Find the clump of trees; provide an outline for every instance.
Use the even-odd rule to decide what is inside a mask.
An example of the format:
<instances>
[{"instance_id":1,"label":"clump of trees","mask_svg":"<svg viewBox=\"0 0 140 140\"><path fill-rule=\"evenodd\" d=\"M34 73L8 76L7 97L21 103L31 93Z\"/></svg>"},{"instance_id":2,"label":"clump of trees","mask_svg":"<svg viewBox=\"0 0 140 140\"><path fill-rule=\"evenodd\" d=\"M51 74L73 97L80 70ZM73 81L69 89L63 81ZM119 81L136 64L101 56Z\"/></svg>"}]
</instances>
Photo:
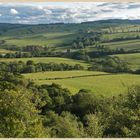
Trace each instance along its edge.
<instances>
[{"instance_id":1,"label":"clump of trees","mask_svg":"<svg viewBox=\"0 0 140 140\"><path fill-rule=\"evenodd\" d=\"M90 62L90 58L87 51L83 50L78 50L80 51L73 52L70 54L70 58L80 60L84 60L85 61Z\"/></svg>"},{"instance_id":2,"label":"clump of trees","mask_svg":"<svg viewBox=\"0 0 140 140\"><path fill-rule=\"evenodd\" d=\"M13 62L5 63L7 62L0 62L0 71L4 71L14 73L32 73L36 72L49 71L61 71L76 70L82 70L85 68L79 64L71 65L64 63L56 64L58 63L34 63L34 61L30 60L28 60L25 64L23 61Z\"/></svg>"},{"instance_id":3,"label":"clump of trees","mask_svg":"<svg viewBox=\"0 0 140 140\"><path fill-rule=\"evenodd\" d=\"M72 46L73 49L83 49L89 46L95 45L99 42L101 41L101 33L95 33L97 32L93 33L87 33L83 36L82 37L78 37L73 41Z\"/></svg>"},{"instance_id":4,"label":"clump of trees","mask_svg":"<svg viewBox=\"0 0 140 140\"><path fill-rule=\"evenodd\" d=\"M126 62L122 61L117 57L103 57L105 58L97 59L94 61L93 60L93 64L92 67L89 67L89 70L92 70L101 71L115 73L121 72L123 73L127 72L128 73L132 72L128 66L128 64Z\"/></svg>"},{"instance_id":5,"label":"clump of trees","mask_svg":"<svg viewBox=\"0 0 140 140\"><path fill-rule=\"evenodd\" d=\"M109 97L97 96L89 91L84 89L80 90L76 95L72 95L68 89L64 89L59 85L55 84L49 85L35 85L32 81L28 81L24 79L21 75L15 75L11 73L0 72L0 137L4 137L23 138L29 137L34 138L34 137L41 138L45 137L72 138L90 137L93 138L120 137L124 137L139 138L140 136L139 116L140 104L140 86L135 86L128 88L128 93L117 96Z\"/></svg>"},{"instance_id":6,"label":"clump of trees","mask_svg":"<svg viewBox=\"0 0 140 140\"><path fill-rule=\"evenodd\" d=\"M52 51L49 47L45 46L33 45L27 45L29 46L21 47L15 46L5 47L5 49L15 51L17 52L13 53L0 54L0 58L23 58L38 57L49 57L53 56L58 57L58 56L60 57L65 54L62 52L58 52Z\"/></svg>"}]
</instances>

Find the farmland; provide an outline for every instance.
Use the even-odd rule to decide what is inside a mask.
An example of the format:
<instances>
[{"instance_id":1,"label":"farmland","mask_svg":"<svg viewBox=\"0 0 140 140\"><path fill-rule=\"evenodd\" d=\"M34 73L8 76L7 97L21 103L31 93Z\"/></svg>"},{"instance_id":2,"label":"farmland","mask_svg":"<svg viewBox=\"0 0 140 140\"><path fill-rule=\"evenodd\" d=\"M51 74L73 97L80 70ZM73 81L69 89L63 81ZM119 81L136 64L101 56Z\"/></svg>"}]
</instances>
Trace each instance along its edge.
<instances>
[{"instance_id":1,"label":"farmland","mask_svg":"<svg viewBox=\"0 0 140 140\"><path fill-rule=\"evenodd\" d=\"M90 91L94 94L107 96L111 96L120 94L126 92L128 87L137 84L139 84L140 78L140 76L138 75L124 74L120 74L114 75L116 74L111 74L100 72L81 71L69 71L65 72L49 72L41 73L27 74L23 75L28 79L32 79L38 84L47 84L56 83L62 85L63 88L67 88L74 94L78 92L79 90L85 88L83 89L92 90ZM61 78L63 79L46 80L49 78ZM76 77L78 76L82 76L84 75L88 75L84 77ZM64 79L67 77L74 77L72 78ZM91 76L88 76L89 75Z\"/></svg>"},{"instance_id":2,"label":"farmland","mask_svg":"<svg viewBox=\"0 0 140 140\"><path fill-rule=\"evenodd\" d=\"M132 69L136 69L140 67L140 53L135 53L137 54L125 54L113 55L119 57L120 59L128 63L128 64Z\"/></svg>"},{"instance_id":3,"label":"farmland","mask_svg":"<svg viewBox=\"0 0 140 140\"><path fill-rule=\"evenodd\" d=\"M79 65L83 66L86 70L87 68L90 64L88 64L83 61L70 59L66 58L52 57L41 57L39 58L36 57L32 58L12 58L8 59L10 58L5 59L4 57L4 59L2 58L1 57L0 62L16 62L20 61L27 62L29 60L34 61L36 63L58 63L56 64L64 63L72 65L77 64L81 64Z\"/></svg>"},{"instance_id":4,"label":"farmland","mask_svg":"<svg viewBox=\"0 0 140 140\"><path fill-rule=\"evenodd\" d=\"M27 37L15 37L6 39L6 43L5 44L9 46L10 45L15 45L19 47L26 46L27 44L30 45L39 45L53 47L58 47L62 44L66 44L67 46L70 42L71 44L71 42L76 35L71 33L65 32L67 33L63 32L65 33L62 32L62 33L57 32L55 33L40 34L36 35L30 35ZM67 44L66 43L67 41Z\"/></svg>"},{"instance_id":5,"label":"farmland","mask_svg":"<svg viewBox=\"0 0 140 140\"><path fill-rule=\"evenodd\" d=\"M120 41L108 43L103 43L104 45L108 47L113 49L122 48L126 50L140 50L140 40L130 40L128 41Z\"/></svg>"},{"instance_id":6,"label":"farmland","mask_svg":"<svg viewBox=\"0 0 140 140\"><path fill-rule=\"evenodd\" d=\"M140 79L140 75L135 75L126 71L119 73L112 73L109 71L104 72L101 68L102 66L97 69L93 68L92 71L88 71L89 67L96 65L100 65L104 62L97 62L101 59L113 64L116 63L113 59L114 56L121 60L118 63L122 61L128 65L132 71L139 69L140 65L140 26L134 22L133 24L128 21L123 21L115 20L106 22L102 21L90 23L74 24L34 25L1 25L6 30L1 30L0 39L0 54L8 54L17 52L22 53L30 53L30 56L25 57L17 54L13 55L8 55L4 58L0 58L0 62L16 62L21 61L25 63L32 60L35 64L42 63L47 63L66 64L73 65L78 64L84 67L84 70L76 71L47 71L32 73L23 74L26 79L32 79L37 84L47 84L56 83L62 85L62 87L68 88L73 94L78 92L81 89L87 89L94 93L98 95L103 95L107 96L119 94L127 90L127 87L135 84L139 84ZM110 54L110 52L119 49L123 49L123 52L113 52L113 54ZM103 59L111 56L112 60L111 61ZM26 49L26 46L33 46L33 48ZM110 48L109 53L106 52L106 48ZM73 47L73 43L77 43L75 48ZM91 52L90 56L87 54ZM37 50L34 48L38 47ZM97 55L96 58L95 51ZM108 64L107 62L104 63Z\"/></svg>"},{"instance_id":7,"label":"farmland","mask_svg":"<svg viewBox=\"0 0 140 140\"><path fill-rule=\"evenodd\" d=\"M12 51L4 49L0 49L0 54L10 53L14 53L14 51Z\"/></svg>"}]
</instances>

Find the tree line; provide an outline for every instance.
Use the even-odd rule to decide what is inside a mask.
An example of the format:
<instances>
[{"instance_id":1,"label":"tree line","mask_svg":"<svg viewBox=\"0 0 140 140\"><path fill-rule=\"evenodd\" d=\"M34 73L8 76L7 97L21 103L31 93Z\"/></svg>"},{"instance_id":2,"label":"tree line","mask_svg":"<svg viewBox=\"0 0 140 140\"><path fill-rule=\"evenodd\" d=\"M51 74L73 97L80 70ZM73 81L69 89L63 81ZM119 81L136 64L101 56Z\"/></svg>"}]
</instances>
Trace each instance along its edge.
<instances>
[{"instance_id":1,"label":"tree line","mask_svg":"<svg viewBox=\"0 0 140 140\"><path fill-rule=\"evenodd\" d=\"M49 62L51 63L35 63L34 61L30 60L29 60L26 62L21 61L15 62L0 62L0 71L4 71L14 73L32 73L36 72L49 71L61 71L76 70L82 70L85 68L79 64L71 65L64 63L60 63L60 64Z\"/></svg>"}]
</instances>

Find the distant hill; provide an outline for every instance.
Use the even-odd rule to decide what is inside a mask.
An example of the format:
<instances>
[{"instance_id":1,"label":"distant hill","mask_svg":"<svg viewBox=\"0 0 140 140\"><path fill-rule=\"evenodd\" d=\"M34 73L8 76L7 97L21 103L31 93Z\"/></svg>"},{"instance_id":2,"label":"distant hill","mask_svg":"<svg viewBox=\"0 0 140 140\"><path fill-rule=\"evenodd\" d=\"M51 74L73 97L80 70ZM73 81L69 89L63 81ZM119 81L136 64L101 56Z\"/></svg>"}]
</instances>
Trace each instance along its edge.
<instances>
[{"instance_id":1,"label":"distant hill","mask_svg":"<svg viewBox=\"0 0 140 140\"><path fill-rule=\"evenodd\" d=\"M125 19L127 20L117 19L111 19L107 20L103 20L93 21L86 22L82 22L82 24L90 24L88 23L93 24L91 23L96 24L113 24L111 23L116 24L140 24L140 20L133 20Z\"/></svg>"},{"instance_id":2,"label":"distant hill","mask_svg":"<svg viewBox=\"0 0 140 140\"><path fill-rule=\"evenodd\" d=\"M38 24L34 25L28 24L16 24L4 23L0 23L0 36L24 36L37 34L59 32L77 32L85 30L89 30L100 31L101 27L103 28L107 28L111 26L124 25L134 24L132 25L140 24L140 20L127 20L115 19L112 19L108 20L104 20L94 21L78 23L72 23L66 24L62 23L48 24Z\"/></svg>"}]
</instances>

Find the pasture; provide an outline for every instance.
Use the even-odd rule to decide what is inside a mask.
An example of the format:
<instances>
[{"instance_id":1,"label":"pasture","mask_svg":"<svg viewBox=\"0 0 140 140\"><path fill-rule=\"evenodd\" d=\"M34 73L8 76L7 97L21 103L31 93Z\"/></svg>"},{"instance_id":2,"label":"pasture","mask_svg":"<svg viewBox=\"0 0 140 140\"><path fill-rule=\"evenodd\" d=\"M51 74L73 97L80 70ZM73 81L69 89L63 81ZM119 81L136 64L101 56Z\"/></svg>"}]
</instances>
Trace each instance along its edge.
<instances>
[{"instance_id":1,"label":"pasture","mask_svg":"<svg viewBox=\"0 0 140 140\"><path fill-rule=\"evenodd\" d=\"M90 64L83 62L85 61L80 60L76 60L67 58L53 57L35 57L33 58L2 58L1 57L0 62L16 62L20 61L27 62L29 60L31 60L35 62L36 63L51 63L51 62L59 64L61 63L65 63L71 65L79 64L85 68L86 70L89 65L90 67Z\"/></svg>"},{"instance_id":2,"label":"pasture","mask_svg":"<svg viewBox=\"0 0 140 140\"><path fill-rule=\"evenodd\" d=\"M140 80L140 75L124 74L110 74L102 72L86 71L66 71L64 72L60 71L57 71L53 72L36 73L28 74L24 74L24 77L27 79L32 79L36 82L35 83L40 85L43 84L50 84L55 83L59 84L64 88L68 88L73 94L77 93L80 89L85 89L89 90L94 94L108 96L106 97L120 94L124 94L127 90L128 87L132 85L136 85L139 84ZM61 78L63 79L46 80L49 78ZM84 75L88 75L87 76L81 77L76 77L80 75L80 76ZM72 77L73 75L73 78L65 78L68 77Z\"/></svg>"},{"instance_id":3,"label":"pasture","mask_svg":"<svg viewBox=\"0 0 140 140\"><path fill-rule=\"evenodd\" d=\"M5 44L6 45L8 46L15 45L19 47L22 47L28 45L38 45L42 46L55 47L63 47L65 45L69 45L74 39L76 35L76 34L69 32L55 32L53 33L45 33L32 35L22 36L11 37L7 37Z\"/></svg>"},{"instance_id":4,"label":"pasture","mask_svg":"<svg viewBox=\"0 0 140 140\"><path fill-rule=\"evenodd\" d=\"M131 54L122 54L114 55L112 56L117 56L118 57L122 60L126 62L127 62L131 69L135 70L136 69L140 68L140 53L135 53Z\"/></svg>"},{"instance_id":5,"label":"pasture","mask_svg":"<svg viewBox=\"0 0 140 140\"><path fill-rule=\"evenodd\" d=\"M112 49L123 48L123 49L128 51L129 50L140 50L140 39L135 40L123 41L110 42L108 43L104 43L102 44Z\"/></svg>"},{"instance_id":6,"label":"pasture","mask_svg":"<svg viewBox=\"0 0 140 140\"><path fill-rule=\"evenodd\" d=\"M140 32L120 32L122 33L117 33L107 34L103 34L102 39L104 40L108 40L106 41L112 40L118 38L122 38L135 37L140 35Z\"/></svg>"},{"instance_id":7,"label":"pasture","mask_svg":"<svg viewBox=\"0 0 140 140\"><path fill-rule=\"evenodd\" d=\"M12 51L4 49L0 49L0 54L13 53L15 53L15 51Z\"/></svg>"}]
</instances>

